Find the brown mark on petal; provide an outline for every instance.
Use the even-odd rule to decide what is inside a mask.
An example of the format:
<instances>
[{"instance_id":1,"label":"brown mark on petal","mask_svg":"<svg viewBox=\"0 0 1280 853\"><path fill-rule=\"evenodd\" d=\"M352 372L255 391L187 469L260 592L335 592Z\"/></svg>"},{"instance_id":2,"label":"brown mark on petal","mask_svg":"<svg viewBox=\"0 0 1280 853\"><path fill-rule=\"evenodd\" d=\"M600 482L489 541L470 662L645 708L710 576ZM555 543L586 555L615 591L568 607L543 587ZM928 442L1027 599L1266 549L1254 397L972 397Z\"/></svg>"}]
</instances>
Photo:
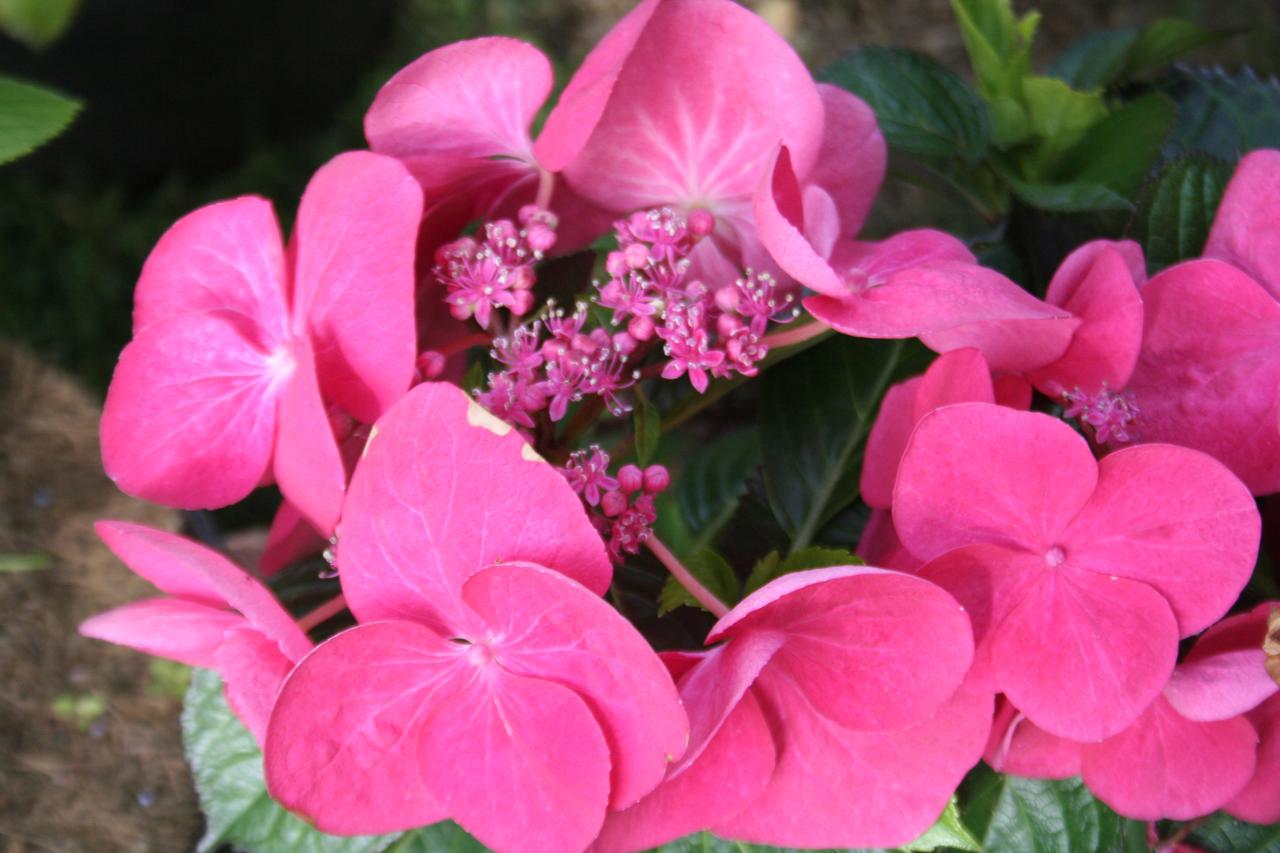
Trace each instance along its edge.
<instances>
[{"instance_id":1,"label":"brown mark on petal","mask_svg":"<svg viewBox=\"0 0 1280 853\"><path fill-rule=\"evenodd\" d=\"M1280 685L1280 608L1273 607L1268 615L1267 626L1267 632L1263 642L1263 650L1266 656L1265 665L1268 673L1275 682Z\"/></svg>"}]
</instances>

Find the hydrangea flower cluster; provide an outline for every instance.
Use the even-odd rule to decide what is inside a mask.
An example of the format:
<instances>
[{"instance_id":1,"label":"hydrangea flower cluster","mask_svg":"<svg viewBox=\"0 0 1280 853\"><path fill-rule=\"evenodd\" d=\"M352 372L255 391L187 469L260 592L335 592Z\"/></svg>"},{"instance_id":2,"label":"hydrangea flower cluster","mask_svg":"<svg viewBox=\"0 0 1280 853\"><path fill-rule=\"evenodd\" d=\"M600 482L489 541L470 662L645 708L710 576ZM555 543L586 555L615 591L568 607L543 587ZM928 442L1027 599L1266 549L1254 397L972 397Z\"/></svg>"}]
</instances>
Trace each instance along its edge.
<instances>
[{"instance_id":1,"label":"hydrangea flower cluster","mask_svg":"<svg viewBox=\"0 0 1280 853\"><path fill-rule=\"evenodd\" d=\"M223 507L274 481L284 496L260 575L330 543L342 597L295 621L261 580L210 549L163 532L105 521L98 532L121 559L165 594L88 620L83 633L219 672L231 707L261 744L269 794L328 834L401 832L450 818L496 851L639 851L702 829L739 841L801 848L905 845L936 821L966 773L982 759L1010 774L1081 778L1098 797L1133 819L1188 818L1223 807L1248 820L1280 820L1280 700L1268 668L1268 607L1231 614L1254 568L1262 525L1254 496L1280 491L1280 151L1255 152L1240 162L1204 253L1147 280L1141 246L1094 240L1065 258L1042 300L977 260L960 240L930 229L857 239L885 172L885 144L870 108L846 91L818 83L767 24L730 0L643 0L595 47L533 141L528 130L552 87L550 63L529 44L486 38L434 50L393 77L365 117L370 151L344 153L320 169L303 195L288 252L268 201L246 197L204 207L174 224L149 257L137 289L134 334L117 367L101 425L105 469L131 495L185 508ZM721 601L653 534L659 495L682 476L680 464L640 466L587 443L600 407L620 414L632 384L685 377L699 393L726 376L756 376L766 352L824 333L920 340L939 355L924 373L887 390L859 462L862 501L873 511L855 560L776 576L739 601ZM702 647L661 653L606 598L616 565L649 551L715 618ZM546 254L586 246L612 229L615 244L571 311L541 298L536 267ZM477 335L498 367L470 394L446 380ZM317 621L345 609L356 625L315 643ZM813 319L802 327L770 333L802 308ZM611 316L595 322L585 294ZM436 260L420 282L415 263Z\"/></svg>"}]
</instances>

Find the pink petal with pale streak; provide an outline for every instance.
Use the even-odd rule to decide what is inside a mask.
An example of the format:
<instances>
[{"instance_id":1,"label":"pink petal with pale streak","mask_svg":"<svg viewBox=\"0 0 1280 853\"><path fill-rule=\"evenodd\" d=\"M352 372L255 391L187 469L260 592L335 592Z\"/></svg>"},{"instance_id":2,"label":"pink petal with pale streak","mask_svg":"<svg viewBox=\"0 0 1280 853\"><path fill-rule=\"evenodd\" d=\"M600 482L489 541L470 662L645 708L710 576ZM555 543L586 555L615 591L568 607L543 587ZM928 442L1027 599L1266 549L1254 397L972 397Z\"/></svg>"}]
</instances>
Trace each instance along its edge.
<instances>
[{"instance_id":1,"label":"pink petal with pale streak","mask_svg":"<svg viewBox=\"0 0 1280 853\"><path fill-rule=\"evenodd\" d=\"M587 62L583 84L571 84L565 98L565 120L586 125L605 100L593 133L564 172L573 188L600 207L619 213L668 203L683 207L704 206L719 218L723 204L748 202L769 167L780 139L787 144L801 175L813 168L821 140L824 108L812 78L792 49L760 18L729 0L671 0L637 10L619 25L623 33L602 43L599 59ZM569 151L575 146L557 142L554 147ZM555 165L566 159L561 155L550 158Z\"/></svg>"},{"instance_id":2,"label":"pink petal with pale streak","mask_svg":"<svg viewBox=\"0 0 1280 853\"><path fill-rule=\"evenodd\" d=\"M1205 815L1223 806L1244 788L1255 771L1258 734L1243 716L1217 722L1195 722L1182 717L1162 698L1158 698L1128 729L1103 742L1082 746L1081 774L1086 785L1098 797L1122 815L1136 820L1188 820Z\"/></svg>"},{"instance_id":3,"label":"pink petal with pale streak","mask_svg":"<svg viewBox=\"0 0 1280 853\"><path fill-rule=\"evenodd\" d=\"M765 670L793 680L815 708L839 725L858 730L898 730L929 718L958 687L972 660L972 636L968 618L953 598L936 585L909 575L868 567L840 567L793 573L773 581L743 600L719 620L707 638L708 643L758 632L780 633L785 639Z\"/></svg>"},{"instance_id":4,"label":"pink petal with pale streak","mask_svg":"<svg viewBox=\"0 0 1280 853\"><path fill-rule=\"evenodd\" d=\"M828 261L825 250L830 240L831 223L819 220L811 226L805 221L807 206L814 215L822 215L821 207L813 204L808 205L792 165L791 153L785 146L778 151L774 160L753 197L753 213L759 240L772 258L785 273L807 287L832 297L845 297L849 290ZM832 198L829 207L830 214L838 214Z\"/></svg>"},{"instance_id":5,"label":"pink petal with pale streak","mask_svg":"<svg viewBox=\"0 0 1280 853\"><path fill-rule=\"evenodd\" d=\"M1253 574L1262 524L1255 503L1245 486L1220 463L1200 452L1170 445L1141 445L1110 453L1099 462L1097 489L1062 535L1062 545L1071 564L1102 574L1133 578L1153 587L1167 599L1178 620L1180 636L1196 635L1225 614Z\"/></svg>"},{"instance_id":6,"label":"pink petal with pale streak","mask_svg":"<svg viewBox=\"0 0 1280 853\"><path fill-rule=\"evenodd\" d=\"M944 407L922 417L913 433L900 465L893 501L895 527L905 546L920 559L930 559L956 547L982 542L1019 547L1041 555L1058 543L1060 535L1091 495L1097 481L1097 466L1086 441L1063 422L1040 413L1023 412L983 403L968 403Z\"/></svg>"},{"instance_id":7,"label":"pink petal with pale streak","mask_svg":"<svg viewBox=\"0 0 1280 853\"><path fill-rule=\"evenodd\" d=\"M923 564L904 547L898 538L890 510L874 509L863 531L855 553L868 564L915 574Z\"/></svg>"},{"instance_id":8,"label":"pink petal with pale streak","mask_svg":"<svg viewBox=\"0 0 1280 853\"><path fill-rule=\"evenodd\" d=\"M359 620L408 617L454 628L475 618L458 600L463 581L481 569L499 562L528 561L559 571L600 595L608 587L612 572L605 548L578 498L559 472L537 456L515 431L470 400L459 388L442 383L424 383L411 391L379 421L353 477L338 547L338 565L346 599Z\"/></svg>"},{"instance_id":9,"label":"pink petal with pale streak","mask_svg":"<svg viewBox=\"0 0 1280 853\"><path fill-rule=\"evenodd\" d=\"M1164 692L1169 702L1180 714L1194 720L1207 721L1225 719L1252 710L1280 690L1264 669L1266 656L1262 649L1269 611L1276 605L1265 603L1248 613L1227 618L1207 630L1175 670Z\"/></svg>"},{"instance_id":10,"label":"pink petal with pale streak","mask_svg":"<svg viewBox=\"0 0 1280 853\"><path fill-rule=\"evenodd\" d=\"M380 90L365 117L365 133L372 151L399 157L427 154L460 155L469 158L486 159L498 156L531 160L530 126L550 91L554 77L549 60L536 48L520 40L503 37L487 37L453 43L428 52L395 74Z\"/></svg>"},{"instance_id":11,"label":"pink petal with pale streak","mask_svg":"<svg viewBox=\"0 0 1280 853\"><path fill-rule=\"evenodd\" d=\"M1037 727L1006 699L1001 699L999 704L984 759L990 767L998 772L1027 778L1048 779L1064 779L1080 775L1081 744L1052 735Z\"/></svg>"},{"instance_id":12,"label":"pink petal with pale streak","mask_svg":"<svg viewBox=\"0 0 1280 853\"><path fill-rule=\"evenodd\" d=\"M1079 741L1096 741L1116 734L1128 727L1159 694L1173 670L1177 652L1177 624L1166 600L1148 585L1121 577L1110 578L1064 565L1053 568L1046 565L1040 578L1025 588L1022 597L992 631L992 659L999 688L1034 723L1049 733Z\"/></svg>"},{"instance_id":13,"label":"pink petal with pale streak","mask_svg":"<svg viewBox=\"0 0 1280 853\"><path fill-rule=\"evenodd\" d=\"M550 681L511 674L493 663L480 669L453 701L443 704L423 731L423 778L455 820L481 842L495 850L557 853L584 850L601 829L609 796L609 752L600 728L587 705L575 692Z\"/></svg>"},{"instance_id":14,"label":"pink petal with pale streak","mask_svg":"<svg viewBox=\"0 0 1280 853\"><path fill-rule=\"evenodd\" d=\"M1223 462L1258 495L1280 490L1280 359L1280 304L1259 284L1235 268L1219 261L1203 260L1179 264L1155 276L1142 290L1145 314L1143 349L1127 390L1133 393L1140 411L1137 427L1144 441L1164 441L1203 450Z\"/></svg>"},{"instance_id":15,"label":"pink petal with pale streak","mask_svg":"<svg viewBox=\"0 0 1280 853\"><path fill-rule=\"evenodd\" d=\"M221 508L245 498L267 473L275 437L277 402L284 376L274 357L258 349L238 330L236 315L228 311L174 316L144 328L123 351L109 387L100 428L104 469L119 488L131 495L180 509Z\"/></svg>"},{"instance_id":16,"label":"pink petal with pale streak","mask_svg":"<svg viewBox=\"0 0 1280 853\"><path fill-rule=\"evenodd\" d=\"M79 626L80 635L102 640L189 665L211 668L216 667L216 652L228 630L245 623L243 617L229 611L193 602L166 598L154 598L132 602L90 618Z\"/></svg>"},{"instance_id":17,"label":"pink petal with pale streak","mask_svg":"<svg viewBox=\"0 0 1280 853\"><path fill-rule=\"evenodd\" d=\"M266 544L258 565L259 572L265 577L269 577L284 568L306 557L320 554L327 545L328 540L324 537L307 521L300 511L287 500L283 500L277 510L270 527Z\"/></svg>"},{"instance_id":18,"label":"pink petal with pale streak","mask_svg":"<svg viewBox=\"0 0 1280 853\"><path fill-rule=\"evenodd\" d=\"M856 236L860 231L884 178L887 160L887 147L873 112L867 104L847 91L831 84L821 83L817 86L824 109L824 131L816 165L806 178L808 183L822 187L832 197L839 215L839 234Z\"/></svg>"},{"instance_id":19,"label":"pink petal with pale streak","mask_svg":"<svg viewBox=\"0 0 1280 853\"><path fill-rule=\"evenodd\" d=\"M1273 297L1280 299L1280 150L1259 150L1246 155L1239 163L1220 204L1203 253L1206 258L1218 258L1238 266L1268 289Z\"/></svg>"},{"instance_id":20,"label":"pink petal with pale streak","mask_svg":"<svg viewBox=\"0 0 1280 853\"><path fill-rule=\"evenodd\" d=\"M413 377L416 348L414 304L416 240L423 209L422 191L407 170L395 159L367 152L347 152L332 159L313 176L301 200L291 248L294 261L293 323L296 334L310 334L320 383L326 399L340 406L358 421L370 423L407 390Z\"/></svg>"},{"instance_id":21,"label":"pink petal with pale streak","mask_svg":"<svg viewBox=\"0 0 1280 853\"><path fill-rule=\"evenodd\" d=\"M663 782L655 791L627 810L608 814L600 835L591 847L592 853L621 853L648 849L730 820L761 795L772 777L776 760L776 748L767 722L753 693L748 691L734 705L694 763L684 772Z\"/></svg>"},{"instance_id":22,"label":"pink petal with pale streak","mask_svg":"<svg viewBox=\"0 0 1280 853\"><path fill-rule=\"evenodd\" d=\"M260 747L264 744L270 714L281 686L295 663L281 653L279 645L257 630L246 626L228 629L222 643L217 649L214 656L216 667L223 680L225 693L230 707L253 735Z\"/></svg>"},{"instance_id":23,"label":"pink petal with pale streak","mask_svg":"<svg viewBox=\"0 0 1280 853\"><path fill-rule=\"evenodd\" d=\"M316 530L332 535L341 514L347 477L340 451L318 384L310 348L304 337L295 341L292 352L296 367L281 399L273 470L280 489L284 496Z\"/></svg>"},{"instance_id":24,"label":"pink petal with pale streak","mask_svg":"<svg viewBox=\"0 0 1280 853\"><path fill-rule=\"evenodd\" d=\"M777 768L766 791L734 818L710 828L718 836L750 842L790 847L895 847L917 838L939 817L960 780L980 759L990 728L994 702L990 693L960 690L930 720L896 732L855 732L841 727L808 702L806 694L790 679L767 670L751 691L757 695L780 741Z\"/></svg>"},{"instance_id":25,"label":"pink petal with pale streak","mask_svg":"<svg viewBox=\"0 0 1280 853\"><path fill-rule=\"evenodd\" d=\"M974 349L963 349L939 356L918 381L910 380L891 389L884 399L880 413L869 434L862 472L861 487L862 497L870 506L887 509L891 506L893 489L899 463L915 423L927 413L941 406L965 402L994 402L994 393L990 371L980 352ZM895 400L890 399L899 389L910 386L913 393L908 398L899 393ZM905 405L910 407L909 413L897 410Z\"/></svg>"},{"instance_id":26,"label":"pink petal with pale streak","mask_svg":"<svg viewBox=\"0 0 1280 853\"><path fill-rule=\"evenodd\" d=\"M873 509L887 510L891 507L894 483L897 475L898 464L917 419L914 412L914 401L923 377L914 377L890 387L883 398L879 412L868 435L860 479L860 496Z\"/></svg>"},{"instance_id":27,"label":"pink petal with pale streak","mask_svg":"<svg viewBox=\"0 0 1280 853\"><path fill-rule=\"evenodd\" d=\"M1253 777L1243 790L1223 807L1227 812L1240 819L1261 824L1271 824L1280 821L1280 697L1273 696L1257 708L1249 712L1246 717L1258 733L1257 766Z\"/></svg>"},{"instance_id":28,"label":"pink petal with pale streak","mask_svg":"<svg viewBox=\"0 0 1280 853\"><path fill-rule=\"evenodd\" d=\"M1058 360L1033 372L1031 380L1046 393L1056 395L1079 388L1092 395L1105 386L1116 392L1127 382L1137 361L1142 339L1143 313L1142 300L1126 256L1102 240L1084 245L1069 256L1054 278L1046 298L1052 304L1065 308L1082 321L1065 353ZM1136 249L1140 261L1142 250Z\"/></svg>"},{"instance_id":29,"label":"pink petal with pale streak","mask_svg":"<svg viewBox=\"0 0 1280 853\"><path fill-rule=\"evenodd\" d=\"M280 804L307 817L320 830L333 834L369 834L397 831L437 822L451 816L436 799L422 772L423 764L441 759L428 748L426 730L432 726L435 712L457 698L476 673L462 656L465 649L423 626L402 621L362 624L343 632L317 646L287 677L272 710L264 746L265 776L269 792Z\"/></svg>"},{"instance_id":30,"label":"pink petal with pale streak","mask_svg":"<svg viewBox=\"0 0 1280 853\"><path fill-rule=\"evenodd\" d=\"M613 26L588 54L562 93L556 106L548 116L534 148L537 161L553 173L564 170L587 142L608 105L618 78L661 0L643 0Z\"/></svg>"},{"instance_id":31,"label":"pink petal with pale streak","mask_svg":"<svg viewBox=\"0 0 1280 853\"><path fill-rule=\"evenodd\" d=\"M994 693L1000 689L997 668L994 661L995 638L1002 622L1017 604L1039 580L1044 570L1043 558L1023 551L986 544L976 544L953 549L926 563L916 571L919 575L948 591L963 606L972 626L975 645L974 661L965 683Z\"/></svg>"},{"instance_id":32,"label":"pink petal with pale streak","mask_svg":"<svg viewBox=\"0 0 1280 853\"><path fill-rule=\"evenodd\" d=\"M644 638L605 601L561 573L523 562L490 567L471 576L462 587L462 599L490 626L504 671L549 680L574 691L588 705L604 734L611 758L610 808L619 809L632 805L661 781L669 763L683 754L690 728L670 674Z\"/></svg>"},{"instance_id":33,"label":"pink petal with pale streak","mask_svg":"<svg viewBox=\"0 0 1280 853\"><path fill-rule=\"evenodd\" d=\"M279 226L269 200L254 196L245 196L204 206L178 220L163 235L148 257L135 291L134 334L155 323L181 314L226 311L233 315L239 331L260 348L270 351L283 337L286 327L286 277L284 251Z\"/></svg>"},{"instance_id":34,"label":"pink petal with pale streak","mask_svg":"<svg viewBox=\"0 0 1280 853\"><path fill-rule=\"evenodd\" d=\"M876 320L874 313L867 315L859 301L863 295L888 282L896 273L940 262L974 263L974 256L962 242L942 232L929 229L919 229L901 232L879 242L862 242L847 238L837 241L832 249L828 262L839 284L824 287L799 279L822 294L805 299L805 306L811 314L847 334L866 337L882 337L880 333L864 334L863 329L873 327ZM779 188L785 190L785 180Z\"/></svg>"},{"instance_id":35,"label":"pink petal with pale streak","mask_svg":"<svg viewBox=\"0 0 1280 853\"><path fill-rule=\"evenodd\" d=\"M178 535L123 521L98 521L94 529L111 550L136 573L171 595L215 607L231 607L243 614L250 624L278 643L285 656L297 661L310 650L310 642L268 589L221 554Z\"/></svg>"},{"instance_id":36,"label":"pink petal with pale streak","mask_svg":"<svg viewBox=\"0 0 1280 853\"><path fill-rule=\"evenodd\" d=\"M689 771L725 723L761 671L786 640L777 633L749 632L728 643L718 646L699 656L698 663L679 677L680 696L689 714L689 744L681 760L674 764L667 775L669 779Z\"/></svg>"}]
</instances>

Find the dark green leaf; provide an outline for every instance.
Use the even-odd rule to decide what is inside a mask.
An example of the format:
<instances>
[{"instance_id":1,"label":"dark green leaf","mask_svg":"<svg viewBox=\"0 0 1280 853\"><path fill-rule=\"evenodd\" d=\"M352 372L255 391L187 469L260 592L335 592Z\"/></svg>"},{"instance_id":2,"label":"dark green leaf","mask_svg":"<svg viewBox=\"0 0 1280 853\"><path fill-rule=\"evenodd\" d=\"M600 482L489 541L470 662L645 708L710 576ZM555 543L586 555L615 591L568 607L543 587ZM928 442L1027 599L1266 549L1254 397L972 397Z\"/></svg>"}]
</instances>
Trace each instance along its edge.
<instances>
[{"instance_id":1,"label":"dark green leaf","mask_svg":"<svg viewBox=\"0 0 1280 853\"><path fill-rule=\"evenodd\" d=\"M79 4L79 0L0 0L0 31L36 49L47 46L59 37L71 21Z\"/></svg>"},{"instance_id":2,"label":"dark green leaf","mask_svg":"<svg viewBox=\"0 0 1280 853\"><path fill-rule=\"evenodd\" d=\"M1227 163L1210 157L1192 156L1173 162L1162 171L1145 195L1137 218L1139 237L1144 245L1149 269L1154 272L1179 261L1200 255L1232 169Z\"/></svg>"},{"instance_id":3,"label":"dark green leaf","mask_svg":"<svg viewBox=\"0 0 1280 853\"><path fill-rule=\"evenodd\" d=\"M642 393L637 390L634 417L635 445L638 464L643 467L648 465L657 449L661 434L661 417L658 411Z\"/></svg>"},{"instance_id":4,"label":"dark green leaf","mask_svg":"<svg viewBox=\"0 0 1280 853\"><path fill-rule=\"evenodd\" d=\"M995 773L983 766L976 772L964 812L966 823L981 842L981 849L987 853L1023 853L1027 851L1053 851L1057 853L1091 853L1095 851L1132 850L1132 822L1121 817L1091 795L1078 778L1059 781L1024 779ZM1138 827L1145 833L1145 825L1138 823Z\"/></svg>"},{"instance_id":5,"label":"dark green leaf","mask_svg":"<svg viewBox=\"0 0 1280 853\"><path fill-rule=\"evenodd\" d=\"M857 492L856 452L869 430L881 397L892 382L909 372L922 368L929 355L925 349L912 341L876 341L837 336L765 373L762 382L760 441L763 449L765 482L771 507L780 524L791 535L793 552L808 547L822 522L853 500Z\"/></svg>"},{"instance_id":6,"label":"dark green leaf","mask_svg":"<svg viewBox=\"0 0 1280 853\"><path fill-rule=\"evenodd\" d=\"M268 794L263 776L262 755L254 739L228 707L217 673L199 668L193 672L182 716L183 740L208 827L197 849L209 852L225 844L258 853L372 853L386 849L397 836L347 838L325 835L281 807Z\"/></svg>"},{"instance_id":7,"label":"dark green leaf","mask_svg":"<svg viewBox=\"0 0 1280 853\"><path fill-rule=\"evenodd\" d=\"M1189 842L1209 853L1280 853L1280 824L1265 826L1243 822L1224 813L1217 813L1191 834Z\"/></svg>"},{"instance_id":8,"label":"dark green leaf","mask_svg":"<svg viewBox=\"0 0 1280 853\"><path fill-rule=\"evenodd\" d=\"M703 549L683 561L690 573L720 600L731 606L740 600L741 592L738 580L731 566L717 553L709 549ZM664 615L681 606L702 607L675 577L667 577L659 597L658 615Z\"/></svg>"},{"instance_id":9,"label":"dark green leaf","mask_svg":"<svg viewBox=\"0 0 1280 853\"><path fill-rule=\"evenodd\" d=\"M715 537L732 515L745 488L746 480L760 463L760 442L754 432L745 430L719 439L695 454L686 466L678 473L675 494L686 527L691 535L691 547L687 552L676 551L682 557L714 544Z\"/></svg>"},{"instance_id":10,"label":"dark green leaf","mask_svg":"<svg viewBox=\"0 0 1280 853\"><path fill-rule=\"evenodd\" d=\"M1231 75L1219 69L1178 69L1171 87L1178 105L1178 117L1165 155L1170 158L1194 151L1210 154L1234 163L1242 153L1259 148L1280 148L1280 83L1273 78L1259 78L1250 68Z\"/></svg>"},{"instance_id":11,"label":"dark green leaf","mask_svg":"<svg viewBox=\"0 0 1280 853\"><path fill-rule=\"evenodd\" d=\"M487 853L487 848L452 821L447 820L436 824L406 833L387 849L387 853Z\"/></svg>"},{"instance_id":12,"label":"dark green leaf","mask_svg":"<svg viewBox=\"0 0 1280 853\"><path fill-rule=\"evenodd\" d=\"M871 106L890 147L914 154L939 157L958 156L972 163L982 158L988 144L990 129L986 109L973 91L958 77L931 59L905 50L881 47L868 47L847 55L828 69L822 77L861 97Z\"/></svg>"},{"instance_id":13,"label":"dark green leaf","mask_svg":"<svg viewBox=\"0 0 1280 853\"><path fill-rule=\"evenodd\" d=\"M1107 210L1133 210L1133 204L1123 196L1104 185L1093 183L1042 184L1033 183L1008 174L1004 175L1014 193L1026 204L1044 210L1058 212L1081 212Z\"/></svg>"},{"instance_id":14,"label":"dark green leaf","mask_svg":"<svg viewBox=\"0 0 1280 853\"><path fill-rule=\"evenodd\" d=\"M1171 100L1161 95L1152 94L1140 97L1124 105L1090 128L1080 142L1065 154L1054 170L1054 181L1066 184L1101 185L1131 199L1158 157L1175 118L1175 107Z\"/></svg>"},{"instance_id":15,"label":"dark green leaf","mask_svg":"<svg viewBox=\"0 0 1280 853\"><path fill-rule=\"evenodd\" d=\"M1049 74L1080 90L1102 89L1114 81L1124 68L1130 49L1140 36L1136 28L1094 32L1074 42L1054 60L1049 69Z\"/></svg>"},{"instance_id":16,"label":"dark green leaf","mask_svg":"<svg viewBox=\"0 0 1280 853\"><path fill-rule=\"evenodd\" d=\"M79 102L47 89L0 76L0 164L6 163L26 154L55 137L67 127L81 107Z\"/></svg>"},{"instance_id":17,"label":"dark green leaf","mask_svg":"<svg viewBox=\"0 0 1280 853\"><path fill-rule=\"evenodd\" d=\"M838 566L862 565L865 561L846 550L813 546L795 552L784 559L776 552L771 552L757 562L753 568L745 583L744 594L749 594L775 579L789 573L805 570Z\"/></svg>"},{"instance_id":18,"label":"dark green leaf","mask_svg":"<svg viewBox=\"0 0 1280 853\"><path fill-rule=\"evenodd\" d=\"M1186 20L1169 18L1156 21L1146 28L1137 39L1129 53L1122 75L1131 78L1162 69L1174 61L1197 49L1225 38L1228 34L1220 31L1210 30Z\"/></svg>"}]
</instances>

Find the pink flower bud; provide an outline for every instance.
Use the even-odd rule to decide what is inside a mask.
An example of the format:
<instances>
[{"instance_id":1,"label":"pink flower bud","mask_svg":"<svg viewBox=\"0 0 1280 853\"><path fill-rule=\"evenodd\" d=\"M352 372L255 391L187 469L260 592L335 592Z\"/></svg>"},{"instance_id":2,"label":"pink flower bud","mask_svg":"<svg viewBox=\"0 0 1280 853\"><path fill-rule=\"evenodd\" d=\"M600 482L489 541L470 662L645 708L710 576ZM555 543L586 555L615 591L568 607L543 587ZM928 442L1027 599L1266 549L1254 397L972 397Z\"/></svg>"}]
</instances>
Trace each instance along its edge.
<instances>
[{"instance_id":1,"label":"pink flower bud","mask_svg":"<svg viewBox=\"0 0 1280 853\"><path fill-rule=\"evenodd\" d=\"M429 350L419 354L416 364L418 371L424 380L429 381L437 378L443 373L446 363L446 357L438 351Z\"/></svg>"},{"instance_id":2,"label":"pink flower bud","mask_svg":"<svg viewBox=\"0 0 1280 853\"><path fill-rule=\"evenodd\" d=\"M623 492L629 494L634 493L644 487L644 481L645 475L637 465L629 464L624 466L618 471L617 478L619 489Z\"/></svg>"},{"instance_id":3,"label":"pink flower bud","mask_svg":"<svg viewBox=\"0 0 1280 853\"><path fill-rule=\"evenodd\" d=\"M715 292L715 304L717 308L723 312L732 313L736 313L739 308L741 300L740 295L737 289L733 287L723 287Z\"/></svg>"},{"instance_id":4,"label":"pink flower bud","mask_svg":"<svg viewBox=\"0 0 1280 853\"><path fill-rule=\"evenodd\" d=\"M717 319L717 332L721 338L729 338L734 332L743 327L741 320L735 315L726 313L720 315Z\"/></svg>"},{"instance_id":5,"label":"pink flower bud","mask_svg":"<svg viewBox=\"0 0 1280 853\"><path fill-rule=\"evenodd\" d=\"M602 495L600 506L604 514L609 517L616 517L627 509L628 505L628 501L625 495L619 491L608 491Z\"/></svg>"},{"instance_id":6,"label":"pink flower bud","mask_svg":"<svg viewBox=\"0 0 1280 853\"><path fill-rule=\"evenodd\" d=\"M637 341L646 341L652 338L655 332L655 325L652 319L646 316L637 316L632 318L628 324L627 331L629 335Z\"/></svg>"},{"instance_id":7,"label":"pink flower bud","mask_svg":"<svg viewBox=\"0 0 1280 853\"><path fill-rule=\"evenodd\" d=\"M687 225L690 232L697 237L701 238L709 234L714 230L715 224L715 216L703 208L698 208L689 213L687 219Z\"/></svg>"},{"instance_id":8,"label":"pink flower bud","mask_svg":"<svg viewBox=\"0 0 1280 853\"><path fill-rule=\"evenodd\" d=\"M618 251L609 252L606 259L606 270L612 278L620 278L626 275L628 271L625 253Z\"/></svg>"},{"instance_id":9,"label":"pink flower bud","mask_svg":"<svg viewBox=\"0 0 1280 853\"><path fill-rule=\"evenodd\" d=\"M670 484L670 475L665 466L655 464L646 468L643 474L643 482L644 490L650 494L656 494L666 490Z\"/></svg>"},{"instance_id":10,"label":"pink flower bud","mask_svg":"<svg viewBox=\"0 0 1280 853\"><path fill-rule=\"evenodd\" d=\"M556 239L555 231L546 225L540 223L529 226L527 233L527 240L530 247L537 252L546 252L554 246Z\"/></svg>"},{"instance_id":11,"label":"pink flower bud","mask_svg":"<svg viewBox=\"0 0 1280 853\"><path fill-rule=\"evenodd\" d=\"M631 354L636 348L637 342L628 332L617 332L612 338L611 344L613 349L620 354L625 356Z\"/></svg>"},{"instance_id":12,"label":"pink flower bud","mask_svg":"<svg viewBox=\"0 0 1280 853\"><path fill-rule=\"evenodd\" d=\"M632 269L642 269L648 264L649 258L649 254L648 247L643 244L637 243L633 243L625 248L624 253L627 266Z\"/></svg>"}]
</instances>

